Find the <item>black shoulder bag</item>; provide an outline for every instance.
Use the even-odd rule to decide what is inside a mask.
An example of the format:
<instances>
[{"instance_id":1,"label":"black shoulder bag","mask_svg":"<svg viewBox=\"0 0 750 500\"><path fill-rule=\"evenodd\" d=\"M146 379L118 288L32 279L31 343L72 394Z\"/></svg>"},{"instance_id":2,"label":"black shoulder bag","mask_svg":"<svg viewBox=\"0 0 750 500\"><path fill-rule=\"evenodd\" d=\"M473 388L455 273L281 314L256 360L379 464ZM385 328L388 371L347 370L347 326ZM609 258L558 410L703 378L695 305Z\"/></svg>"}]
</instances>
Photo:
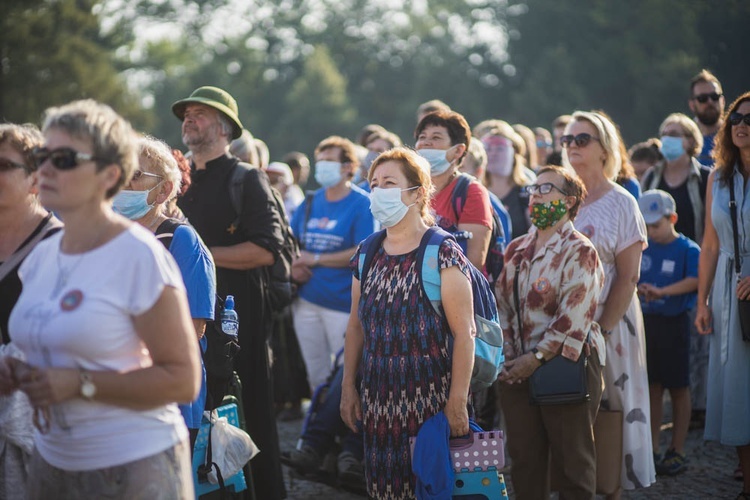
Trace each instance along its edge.
<instances>
[{"instance_id":1,"label":"black shoulder bag","mask_svg":"<svg viewBox=\"0 0 750 500\"><path fill-rule=\"evenodd\" d=\"M529 402L533 405L577 404L590 400L587 383L587 358L584 352L581 352L578 361L574 362L561 355L557 355L544 363L535 370L529 378ZM518 335L521 342L522 351L526 351L523 340L522 327L519 299L518 270L517 269L514 278L514 300L518 326Z\"/></svg>"},{"instance_id":2,"label":"black shoulder bag","mask_svg":"<svg viewBox=\"0 0 750 500\"><path fill-rule=\"evenodd\" d=\"M732 224L734 251L734 261L737 280L741 278L741 261L739 248L738 233L737 210L734 189L734 171L729 179L729 189L730 199L729 206ZM744 342L750 342L750 301L745 299L738 299L738 308L742 339Z\"/></svg>"}]
</instances>

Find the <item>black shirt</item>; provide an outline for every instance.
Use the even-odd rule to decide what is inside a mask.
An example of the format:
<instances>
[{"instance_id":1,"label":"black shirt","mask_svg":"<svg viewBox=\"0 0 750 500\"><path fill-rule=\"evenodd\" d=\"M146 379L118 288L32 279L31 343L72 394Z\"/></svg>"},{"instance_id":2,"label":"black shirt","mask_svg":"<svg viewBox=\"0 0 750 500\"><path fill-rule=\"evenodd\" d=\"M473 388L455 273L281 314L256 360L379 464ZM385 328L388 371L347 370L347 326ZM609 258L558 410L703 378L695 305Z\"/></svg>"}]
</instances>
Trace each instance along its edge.
<instances>
[{"instance_id":1,"label":"black shirt","mask_svg":"<svg viewBox=\"0 0 750 500\"><path fill-rule=\"evenodd\" d=\"M695 215L689 195L688 186L688 180L676 187L670 187L662 177L657 188L670 194L674 199L678 219L675 225L675 230L695 242L699 243L696 237ZM702 204L705 208L705 201L708 178L710 170L704 166L700 166L700 174L699 191ZM652 177L644 178L643 186L648 186Z\"/></svg>"},{"instance_id":2,"label":"black shirt","mask_svg":"<svg viewBox=\"0 0 750 500\"><path fill-rule=\"evenodd\" d=\"M512 228L512 240L527 233L530 226L528 215L529 205L529 195L522 186L514 186L502 200L501 200L508 212L511 220Z\"/></svg>"}]
</instances>

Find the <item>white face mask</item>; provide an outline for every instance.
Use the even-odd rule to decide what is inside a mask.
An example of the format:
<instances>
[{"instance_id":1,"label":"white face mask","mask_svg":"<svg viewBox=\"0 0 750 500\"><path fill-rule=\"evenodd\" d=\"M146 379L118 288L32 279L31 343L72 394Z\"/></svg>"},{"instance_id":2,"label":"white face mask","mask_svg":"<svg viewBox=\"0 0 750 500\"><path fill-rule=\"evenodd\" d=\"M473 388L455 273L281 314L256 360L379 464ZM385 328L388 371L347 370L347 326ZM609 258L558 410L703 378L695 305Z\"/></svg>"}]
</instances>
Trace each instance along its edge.
<instances>
[{"instance_id":1,"label":"white face mask","mask_svg":"<svg viewBox=\"0 0 750 500\"><path fill-rule=\"evenodd\" d=\"M494 135L483 138L482 143L488 156L487 171L491 174L507 177L511 175L514 161L514 149L511 141L504 137Z\"/></svg>"},{"instance_id":2,"label":"white face mask","mask_svg":"<svg viewBox=\"0 0 750 500\"><path fill-rule=\"evenodd\" d=\"M331 161L321 160L316 162L315 167L315 179L322 187L327 188L336 185L342 178L341 173L342 163Z\"/></svg>"},{"instance_id":3,"label":"white face mask","mask_svg":"<svg viewBox=\"0 0 750 500\"><path fill-rule=\"evenodd\" d=\"M446 159L447 153L457 145L455 145L447 150L427 149L421 149L416 152L430 163L430 172L432 176L440 175L448 170L452 163Z\"/></svg>"},{"instance_id":4,"label":"white face mask","mask_svg":"<svg viewBox=\"0 0 750 500\"><path fill-rule=\"evenodd\" d=\"M375 219L384 227L388 228L394 226L404 218L410 207L414 206L416 202L406 206L401 199L401 192L417 189L420 186L403 189L395 188L373 188L370 197L370 209Z\"/></svg>"}]
</instances>

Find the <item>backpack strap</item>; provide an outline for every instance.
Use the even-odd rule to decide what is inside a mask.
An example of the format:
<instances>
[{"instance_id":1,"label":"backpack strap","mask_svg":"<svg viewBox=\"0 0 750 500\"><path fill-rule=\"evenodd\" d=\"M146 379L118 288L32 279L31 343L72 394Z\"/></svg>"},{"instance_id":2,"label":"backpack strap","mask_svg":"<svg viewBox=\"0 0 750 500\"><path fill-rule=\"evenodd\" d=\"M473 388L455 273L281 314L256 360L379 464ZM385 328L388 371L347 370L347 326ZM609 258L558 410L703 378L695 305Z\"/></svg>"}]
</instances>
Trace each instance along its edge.
<instances>
[{"instance_id":1,"label":"backpack strap","mask_svg":"<svg viewBox=\"0 0 750 500\"><path fill-rule=\"evenodd\" d=\"M184 225L184 223L172 218L168 218L158 226L155 232L155 236L165 247L169 251L173 237L174 237L174 233L178 227Z\"/></svg>"},{"instance_id":2,"label":"backpack strap","mask_svg":"<svg viewBox=\"0 0 750 500\"><path fill-rule=\"evenodd\" d=\"M438 227L434 226L429 228L423 237L418 250L416 266L420 269L419 278L423 291L435 311L442 316L441 305L441 284L439 262L438 258L440 247L446 239L454 239L452 235Z\"/></svg>"},{"instance_id":3,"label":"backpack strap","mask_svg":"<svg viewBox=\"0 0 750 500\"><path fill-rule=\"evenodd\" d=\"M464 209L468 194L468 188L472 181L472 177L462 172L458 177L456 184L451 194L451 205L454 211L456 218L456 227L458 224L459 218Z\"/></svg>"},{"instance_id":4,"label":"backpack strap","mask_svg":"<svg viewBox=\"0 0 750 500\"><path fill-rule=\"evenodd\" d=\"M360 280L360 284L364 283L367 274L374 258L378 250L381 246L386 236L386 230L384 229L370 235L362 242L358 260L358 268Z\"/></svg>"}]
</instances>

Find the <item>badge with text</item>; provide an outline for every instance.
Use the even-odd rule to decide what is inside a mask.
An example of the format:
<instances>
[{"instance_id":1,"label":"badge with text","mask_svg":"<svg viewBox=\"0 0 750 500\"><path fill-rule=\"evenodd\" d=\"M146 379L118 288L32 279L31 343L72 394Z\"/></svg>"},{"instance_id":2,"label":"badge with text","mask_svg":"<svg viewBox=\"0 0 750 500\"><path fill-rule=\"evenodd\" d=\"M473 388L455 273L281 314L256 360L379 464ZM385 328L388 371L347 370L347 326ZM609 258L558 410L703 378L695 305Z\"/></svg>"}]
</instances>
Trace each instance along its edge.
<instances>
[{"instance_id":1,"label":"badge with text","mask_svg":"<svg viewBox=\"0 0 750 500\"><path fill-rule=\"evenodd\" d=\"M532 286L535 291L541 294L545 293L550 289L551 285L550 281L544 277L540 277L534 282Z\"/></svg>"}]
</instances>

